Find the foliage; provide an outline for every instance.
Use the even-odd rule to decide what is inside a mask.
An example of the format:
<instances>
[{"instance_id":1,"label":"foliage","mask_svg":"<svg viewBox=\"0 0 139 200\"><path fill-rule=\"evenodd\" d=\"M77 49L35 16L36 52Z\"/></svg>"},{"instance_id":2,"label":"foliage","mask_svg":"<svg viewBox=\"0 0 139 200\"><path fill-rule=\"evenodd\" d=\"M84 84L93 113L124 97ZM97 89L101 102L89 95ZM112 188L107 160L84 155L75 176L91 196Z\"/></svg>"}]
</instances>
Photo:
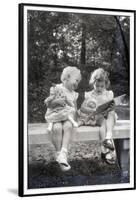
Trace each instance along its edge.
<instances>
[{"instance_id":1,"label":"foliage","mask_svg":"<svg viewBox=\"0 0 139 200\"><path fill-rule=\"evenodd\" d=\"M91 73L95 68L101 67L110 72L111 86L114 91L115 95L119 95L123 93L129 93L129 17L113 16L104 15L84 14L57 12L35 11L30 10L28 13L28 82L28 118L30 122L44 121L44 114L46 109L43 103L44 99L49 95L49 89L52 84L60 82L60 75L64 67L68 65L74 65L80 68L82 73L82 80L79 86L78 92L81 94L78 100L78 108L83 100L83 94L85 90L89 90L88 81Z\"/></svg>"}]
</instances>

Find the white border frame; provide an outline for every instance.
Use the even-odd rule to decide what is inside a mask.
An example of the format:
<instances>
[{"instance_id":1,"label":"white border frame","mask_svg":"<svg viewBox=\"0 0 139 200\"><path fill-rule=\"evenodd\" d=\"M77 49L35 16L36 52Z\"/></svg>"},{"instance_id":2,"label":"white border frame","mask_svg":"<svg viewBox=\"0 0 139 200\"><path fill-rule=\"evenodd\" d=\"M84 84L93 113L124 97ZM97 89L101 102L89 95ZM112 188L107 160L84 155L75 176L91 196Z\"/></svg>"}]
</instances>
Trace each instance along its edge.
<instances>
[{"instance_id":1,"label":"white border frame","mask_svg":"<svg viewBox=\"0 0 139 200\"><path fill-rule=\"evenodd\" d=\"M74 192L87 191L106 190L134 188L134 128L135 130L134 123L134 87L135 89L134 82L134 29L134 13L132 12L124 12L115 10L115 11L102 10L100 9L96 10L92 8L92 10L85 8L86 9L78 8L77 9L68 7L67 8L57 7L48 7L44 5L44 7L38 6L30 6L24 5L24 14L23 12L24 20L23 24L24 36L23 40L24 42L24 48L23 52L24 56L24 64L23 68L24 74L24 98L24 130L23 134L24 140L24 148L23 146L24 152L24 156L23 161L24 165L23 167L24 173L23 181L24 185L23 192L24 195L34 195L60 193ZM28 157L27 159L28 151L27 153L28 148L27 144L28 134L27 136L28 132L27 111L27 98L28 94L27 85L27 73L28 69L27 62L27 11L30 10L51 11L64 12L68 12L94 14L101 14L121 16L129 16L130 18L130 112L131 131L130 134L130 183L122 184L111 184L101 185L83 186L63 187L51 188L29 189L28 188L28 173L27 169Z\"/></svg>"}]
</instances>

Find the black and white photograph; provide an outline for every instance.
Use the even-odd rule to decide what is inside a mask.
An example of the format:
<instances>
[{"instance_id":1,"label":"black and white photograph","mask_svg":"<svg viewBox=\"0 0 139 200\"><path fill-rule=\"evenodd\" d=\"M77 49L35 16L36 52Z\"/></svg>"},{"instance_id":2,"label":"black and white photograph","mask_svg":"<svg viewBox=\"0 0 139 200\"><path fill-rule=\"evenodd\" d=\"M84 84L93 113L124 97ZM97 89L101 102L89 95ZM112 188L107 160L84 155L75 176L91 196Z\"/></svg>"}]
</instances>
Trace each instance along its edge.
<instances>
[{"instance_id":1,"label":"black and white photograph","mask_svg":"<svg viewBox=\"0 0 139 200\"><path fill-rule=\"evenodd\" d=\"M105 9L101 8L61 6L33 4L19 4L19 195L23 196L94 192L135 189L135 156L136 152L135 145L136 141L135 98L135 10Z\"/></svg>"}]
</instances>

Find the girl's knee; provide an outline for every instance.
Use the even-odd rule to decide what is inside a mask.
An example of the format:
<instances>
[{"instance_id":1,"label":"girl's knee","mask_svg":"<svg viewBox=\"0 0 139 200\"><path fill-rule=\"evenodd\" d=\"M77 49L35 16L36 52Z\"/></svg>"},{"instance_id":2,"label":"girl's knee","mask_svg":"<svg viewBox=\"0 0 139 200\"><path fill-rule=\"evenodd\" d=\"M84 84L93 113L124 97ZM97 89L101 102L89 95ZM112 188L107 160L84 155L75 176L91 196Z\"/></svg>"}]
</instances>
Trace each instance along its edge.
<instances>
[{"instance_id":1,"label":"girl's knee","mask_svg":"<svg viewBox=\"0 0 139 200\"><path fill-rule=\"evenodd\" d=\"M66 130L72 130L73 127L71 122L70 121L66 121L63 125L63 129Z\"/></svg>"},{"instance_id":2,"label":"girl's knee","mask_svg":"<svg viewBox=\"0 0 139 200\"><path fill-rule=\"evenodd\" d=\"M96 124L101 127L105 126L106 122L106 119L102 116L97 119L96 120Z\"/></svg>"},{"instance_id":3,"label":"girl's knee","mask_svg":"<svg viewBox=\"0 0 139 200\"><path fill-rule=\"evenodd\" d=\"M99 135L102 142L105 138L106 132L106 126L102 125L104 126L101 126L99 130Z\"/></svg>"},{"instance_id":4,"label":"girl's knee","mask_svg":"<svg viewBox=\"0 0 139 200\"><path fill-rule=\"evenodd\" d=\"M53 131L56 132L62 132L62 124L60 123L54 123L53 127Z\"/></svg>"},{"instance_id":5,"label":"girl's knee","mask_svg":"<svg viewBox=\"0 0 139 200\"><path fill-rule=\"evenodd\" d=\"M100 127L100 132L106 132L106 121L105 118L102 122L101 120Z\"/></svg>"},{"instance_id":6,"label":"girl's knee","mask_svg":"<svg viewBox=\"0 0 139 200\"><path fill-rule=\"evenodd\" d=\"M106 132L106 124L102 124L104 125L101 125L99 129L100 131L100 133Z\"/></svg>"},{"instance_id":7,"label":"girl's knee","mask_svg":"<svg viewBox=\"0 0 139 200\"><path fill-rule=\"evenodd\" d=\"M113 118L115 118L115 111L111 111L108 113L108 117Z\"/></svg>"},{"instance_id":8,"label":"girl's knee","mask_svg":"<svg viewBox=\"0 0 139 200\"><path fill-rule=\"evenodd\" d=\"M113 115L114 113L115 115L115 111L113 110L108 113Z\"/></svg>"}]
</instances>

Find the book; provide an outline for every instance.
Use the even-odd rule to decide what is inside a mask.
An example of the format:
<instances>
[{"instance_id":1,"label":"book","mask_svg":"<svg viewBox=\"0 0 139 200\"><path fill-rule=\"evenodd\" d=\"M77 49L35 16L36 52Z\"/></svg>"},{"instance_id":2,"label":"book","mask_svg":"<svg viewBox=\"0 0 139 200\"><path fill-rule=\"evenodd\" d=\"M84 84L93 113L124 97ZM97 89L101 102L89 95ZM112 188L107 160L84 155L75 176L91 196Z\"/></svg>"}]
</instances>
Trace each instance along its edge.
<instances>
[{"instance_id":1,"label":"book","mask_svg":"<svg viewBox=\"0 0 139 200\"><path fill-rule=\"evenodd\" d=\"M108 110L109 107L110 109L110 105L111 107L113 103L115 106L121 105L121 104L123 100L126 95L127 94L122 94L124 95L121 95L117 97L116 97L113 99L97 107L96 111L88 115L87 120L86 118L86 123L92 116L96 116L95 115L103 113Z\"/></svg>"},{"instance_id":2,"label":"book","mask_svg":"<svg viewBox=\"0 0 139 200\"><path fill-rule=\"evenodd\" d=\"M114 98L114 99L107 102L97 107L96 112L96 114L105 112L110 106L112 106L113 103L115 106L120 105L121 105L121 104L123 100L126 95L127 94L122 94L124 95L121 95L117 97Z\"/></svg>"}]
</instances>

